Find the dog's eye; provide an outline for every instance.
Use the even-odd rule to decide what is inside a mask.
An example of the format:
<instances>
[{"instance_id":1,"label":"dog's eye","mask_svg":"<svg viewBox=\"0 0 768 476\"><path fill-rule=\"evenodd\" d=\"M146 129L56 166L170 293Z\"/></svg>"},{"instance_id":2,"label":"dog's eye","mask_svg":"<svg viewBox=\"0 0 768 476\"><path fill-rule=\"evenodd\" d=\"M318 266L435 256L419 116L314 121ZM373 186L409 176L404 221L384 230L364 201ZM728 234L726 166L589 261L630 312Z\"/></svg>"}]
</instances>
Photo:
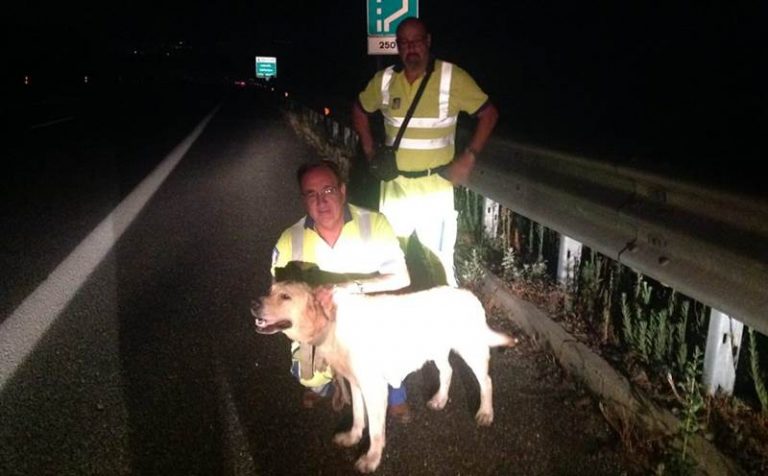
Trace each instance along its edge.
<instances>
[{"instance_id":1,"label":"dog's eye","mask_svg":"<svg viewBox=\"0 0 768 476\"><path fill-rule=\"evenodd\" d=\"M291 298L291 296L286 293L280 293L279 296L281 300L290 300Z\"/></svg>"}]
</instances>

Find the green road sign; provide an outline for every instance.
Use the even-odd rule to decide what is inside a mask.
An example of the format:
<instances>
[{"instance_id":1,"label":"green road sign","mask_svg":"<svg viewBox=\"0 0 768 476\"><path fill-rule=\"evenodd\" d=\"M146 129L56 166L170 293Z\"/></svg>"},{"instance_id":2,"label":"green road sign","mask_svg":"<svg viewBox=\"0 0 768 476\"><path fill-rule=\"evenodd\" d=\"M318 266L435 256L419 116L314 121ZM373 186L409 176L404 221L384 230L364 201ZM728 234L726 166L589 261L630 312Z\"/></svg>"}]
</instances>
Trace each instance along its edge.
<instances>
[{"instance_id":1,"label":"green road sign","mask_svg":"<svg viewBox=\"0 0 768 476\"><path fill-rule=\"evenodd\" d=\"M368 12L368 36L394 36L397 26L402 19L409 17L418 17L418 0L367 0Z\"/></svg>"},{"instance_id":2,"label":"green road sign","mask_svg":"<svg viewBox=\"0 0 768 476\"><path fill-rule=\"evenodd\" d=\"M408 17L418 17L418 0L367 0L368 54L396 54L395 31L400 21Z\"/></svg>"},{"instance_id":3,"label":"green road sign","mask_svg":"<svg viewBox=\"0 0 768 476\"><path fill-rule=\"evenodd\" d=\"M255 58L256 78L268 78L277 76L277 61L275 57L268 57L258 56Z\"/></svg>"}]
</instances>

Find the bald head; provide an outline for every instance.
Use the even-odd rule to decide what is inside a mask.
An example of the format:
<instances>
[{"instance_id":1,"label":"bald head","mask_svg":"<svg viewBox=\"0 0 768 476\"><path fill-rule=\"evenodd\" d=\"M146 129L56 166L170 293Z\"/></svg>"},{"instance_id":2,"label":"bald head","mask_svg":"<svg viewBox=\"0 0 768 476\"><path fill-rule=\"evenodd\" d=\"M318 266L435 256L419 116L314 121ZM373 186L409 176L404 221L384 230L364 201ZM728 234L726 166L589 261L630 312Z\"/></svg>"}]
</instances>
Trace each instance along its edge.
<instances>
[{"instance_id":1,"label":"bald head","mask_svg":"<svg viewBox=\"0 0 768 476\"><path fill-rule=\"evenodd\" d=\"M396 31L396 40L398 48L398 53L405 68L409 81L413 80L425 72L429 61L431 42L431 38L424 23L420 19L413 17L409 17L400 22Z\"/></svg>"},{"instance_id":2,"label":"bald head","mask_svg":"<svg viewBox=\"0 0 768 476\"><path fill-rule=\"evenodd\" d=\"M400 22L396 30L396 36L400 36L404 28L413 29L423 36L427 36L428 32L426 26L424 22L418 18L414 17L408 17Z\"/></svg>"}]
</instances>

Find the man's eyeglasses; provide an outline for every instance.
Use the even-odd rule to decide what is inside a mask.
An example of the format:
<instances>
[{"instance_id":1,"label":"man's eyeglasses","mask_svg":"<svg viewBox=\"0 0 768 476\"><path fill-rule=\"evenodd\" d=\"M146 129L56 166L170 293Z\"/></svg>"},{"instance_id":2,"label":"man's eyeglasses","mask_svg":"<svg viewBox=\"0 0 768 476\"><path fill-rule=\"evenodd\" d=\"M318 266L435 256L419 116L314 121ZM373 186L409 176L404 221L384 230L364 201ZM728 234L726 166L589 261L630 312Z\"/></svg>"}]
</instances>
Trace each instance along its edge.
<instances>
[{"instance_id":1,"label":"man's eyeglasses","mask_svg":"<svg viewBox=\"0 0 768 476\"><path fill-rule=\"evenodd\" d=\"M313 191L302 193L302 197L307 201L314 201L320 199L324 199L330 196L335 194L339 189L335 186L329 186L322 189L318 192Z\"/></svg>"},{"instance_id":2,"label":"man's eyeglasses","mask_svg":"<svg viewBox=\"0 0 768 476\"><path fill-rule=\"evenodd\" d=\"M424 36L420 38L416 39L410 41L402 39L396 39L396 41L398 48L403 49L413 47L417 47L423 45L426 39Z\"/></svg>"}]
</instances>

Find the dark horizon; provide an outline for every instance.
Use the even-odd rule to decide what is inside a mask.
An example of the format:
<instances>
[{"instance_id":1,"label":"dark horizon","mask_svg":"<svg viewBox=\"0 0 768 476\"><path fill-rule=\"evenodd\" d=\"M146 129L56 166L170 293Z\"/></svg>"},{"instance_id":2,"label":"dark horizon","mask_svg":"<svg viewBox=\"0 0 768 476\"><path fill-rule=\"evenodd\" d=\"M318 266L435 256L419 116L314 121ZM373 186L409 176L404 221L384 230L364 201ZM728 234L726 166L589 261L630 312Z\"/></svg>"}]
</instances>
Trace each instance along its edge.
<instances>
[{"instance_id":1,"label":"dark horizon","mask_svg":"<svg viewBox=\"0 0 768 476\"><path fill-rule=\"evenodd\" d=\"M590 6L561 2L510 5L506 2L456 2L421 0L420 15L432 30L434 54L467 69L502 110L500 128L516 139L598 154L611 159L660 162L677 161L681 167L709 167L713 174L723 174L738 164L744 171L740 180L757 180L751 171L762 157L757 146L766 126L763 56L759 40L760 13L739 5L684 2L668 5L625 4ZM83 76L89 75L93 87L128 78L140 81L182 79L228 81L253 77L253 58L257 55L278 56L278 85L321 101L350 101L382 61L365 54L365 2L354 8L340 0L324 3L263 5L240 1L222 7L201 2L141 3L111 7L93 1L74 6L59 4L23 6L6 19L10 51L3 83L7 93L23 89L23 75L31 75L32 87L80 88Z\"/></svg>"}]
</instances>

